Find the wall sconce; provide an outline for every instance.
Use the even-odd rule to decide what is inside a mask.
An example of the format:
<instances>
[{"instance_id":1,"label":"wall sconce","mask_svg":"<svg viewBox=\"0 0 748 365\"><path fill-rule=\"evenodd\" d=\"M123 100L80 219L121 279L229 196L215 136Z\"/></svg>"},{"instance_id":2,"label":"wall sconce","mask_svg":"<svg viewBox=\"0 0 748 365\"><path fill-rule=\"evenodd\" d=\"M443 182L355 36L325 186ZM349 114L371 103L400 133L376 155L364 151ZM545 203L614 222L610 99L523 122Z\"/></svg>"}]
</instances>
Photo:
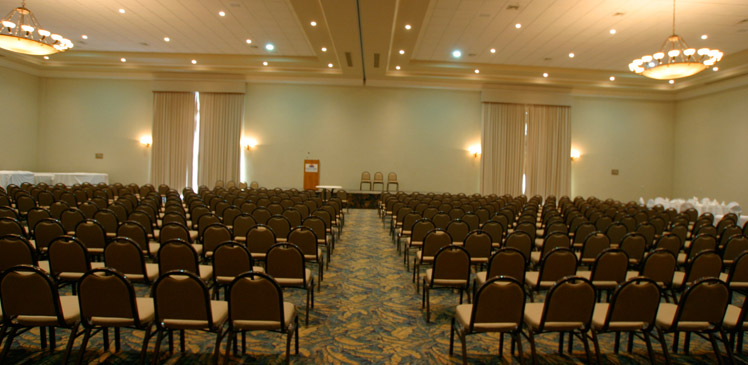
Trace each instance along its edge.
<instances>
[{"instance_id":1,"label":"wall sconce","mask_svg":"<svg viewBox=\"0 0 748 365\"><path fill-rule=\"evenodd\" d=\"M481 146L480 144L476 144L469 147L468 150L470 153L471 154L476 158L481 154Z\"/></svg>"},{"instance_id":2,"label":"wall sconce","mask_svg":"<svg viewBox=\"0 0 748 365\"><path fill-rule=\"evenodd\" d=\"M241 144L244 149L248 151L255 148L256 147L258 143L256 139L252 138L242 138L241 140Z\"/></svg>"},{"instance_id":3,"label":"wall sconce","mask_svg":"<svg viewBox=\"0 0 748 365\"><path fill-rule=\"evenodd\" d=\"M572 161L576 161L580 158L581 154L581 152L580 151L576 149L572 149L571 152L570 156Z\"/></svg>"},{"instance_id":4,"label":"wall sconce","mask_svg":"<svg viewBox=\"0 0 748 365\"><path fill-rule=\"evenodd\" d=\"M153 143L152 136L148 135L146 136L142 136L139 141L141 145L146 146L144 147L149 148L152 144Z\"/></svg>"}]
</instances>

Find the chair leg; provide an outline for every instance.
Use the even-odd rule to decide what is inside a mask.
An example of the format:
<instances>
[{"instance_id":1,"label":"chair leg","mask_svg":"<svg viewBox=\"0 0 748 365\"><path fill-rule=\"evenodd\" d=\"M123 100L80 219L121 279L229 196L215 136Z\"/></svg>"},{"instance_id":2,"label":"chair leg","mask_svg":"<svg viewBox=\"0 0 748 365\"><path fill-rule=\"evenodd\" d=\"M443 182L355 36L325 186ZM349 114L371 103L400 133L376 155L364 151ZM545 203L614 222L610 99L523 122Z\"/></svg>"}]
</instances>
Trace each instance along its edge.
<instances>
[{"instance_id":1,"label":"chair leg","mask_svg":"<svg viewBox=\"0 0 748 365\"><path fill-rule=\"evenodd\" d=\"M236 356L236 351L237 343L236 334L237 333L230 329L229 330L228 329L226 349L224 357L224 365L226 365L229 363L229 359L231 354L231 349L232 343L233 341L234 349L234 353Z\"/></svg>"},{"instance_id":2,"label":"chair leg","mask_svg":"<svg viewBox=\"0 0 748 365\"><path fill-rule=\"evenodd\" d=\"M643 335L647 348L649 357L652 364L656 363L655 362L654 354L649 333L646 331L642 331Z\"/></svg>"},{"instance_id":3,"label":"chair leg","mask_svg":"<svg viewBox=\"0 0 748 365\"><path fill-rule=\"evenodd\" d=\"M297 315L294 319L295 329L294 328L295 334L295 352L297 356L299 353L299 331L298 318Z\"/></svg>"},{"instance_id":4,"label":"chair leg","mask_svg":"<svg viewBox=\"0 0 748 365\"><path fill-rule=\"evenodd\" d=\"M120 329L119 327L115 327L114 332L115 330L114 336L115 334L115 351L118 352L119 352L121 348L120 343Z\"/></svg>"},{"instance_id":5,"label":"chair leg","mask_svg":"<svg viewBox=\"0 0 748 365\"><path fill-rule=\"evenodd\" d=\"M140 364L144 364L145 363L145 359L147 352L149 341L152 336L151 330L151 326L148 326L145 330L143 343L142 345L140 359Z\"/></svg>"},{"instance_id":6,"label":"chair leg","mask_svg":"<svg viewBox=\"0 0 748 365\"><path fill-rule=\"evenodd\" d=\"M164 336L164 330L162 329L158 329L157 327L157 338L155 346L153 358L152 362L153 364L157 364L159 360L159 358L160 346Z\"/></svg>"},{"instance_id":7,"label":"chair leg","mask_svg":"<svg viewBox=\"0 0 748 365\"><path fill-rule=\"evenodd\" d=\"M590 332L591 332L591 335L595 352L596 354L596 361L597 359L598 364L602 364L599 343L598 339L597 332L593 327Z\"/></svg>"},{"instance_id":8,"label":"chair leg","mask_svg":"<svg viewBox=\"0 0 748 365\"><path fill-rule=\"evenodd\" d=\"M586 332L581 332L580 335L581 338L584 346L584 348L587 358L589 364L592 364L592 358ZM571 350L569 352L571 355ZM570 339L570 343L571 345L571 341Z\"/></svg>"},{"instance_id":9,"label":"chair leg","mask_svg":"<svg viewBox=\"0 0 748 365\"><path fill-rule=\"evenodd\" d=\"M5 360L7 356L7 352L8 352L12 344L13 340L16 335L18 329L14 326L12 326L8 335L7 334L7 339L5 345L2 350L2 352L0 355L0 363L5 363Z\"/></svg>"},{"instance_id":10,"label":"chair leg","mask_svg":"<svg viewBox=\"0 0 748 365\"><path fill-rule=\"evenodd\" d=\"M670 364L670 360L667 348L667 344L665 340L665 336L663 331L662 329L658 327L657 330L659 338L665 359L665 363L669 365Z\"/></svg>"},{"instance_id":11,"label":"chair leg","mask_svg":"<svg viewBox=\"0 0 748 365\"><path fill-rule=\"evenodd\" d=\"M732 351L732 347L728 344L727 339L726 332L725 334L724 330L720 329L720 336L725 346L726 351L728 356L728 359L730 363L735 363Z\"/></svg>"},{"instance_id":12,"label":"chair leg","mask_svg":"<svg viewBox=\"0 0 748 365\"><path fill-rule=\"evenodd\" d=\"M290 348L293 335L293 333L291 332L287 332L286 337L286 355L285 360L286 364L289 364L290 362Z\"/></svg>"},{"instance_id":13,"label":"chair leg","mask_svg":"<svg viewBox=\"0 0 748 365\"><path fill-rule=\"evenodd\" d=\"M620 332L615 332L614 349L614 353L618 355L620 343Z\"/></svg>"},{"instance_id":14,"label":"chair leg","mask_svg":"<svg viewBox=\"0 0 748 365\"><path fill-rule=\"evenodd\" d=\"M720 352L713 333L709 333L708 336L710 342L713 348L715 355L717 359L717 363L721 365L723 362Z\"/></svg>"},{"instance_id":15,"label":"chair leg","mask_svg":"<svg viewBox=\"0 0 748 365\"><path fill-rule=\"evenodd\" d=\"M72 350L75 340L80 333L78 331L80 324L81 323L76 323L71 329L70 337L66 346L66 349L63 357L62 364L67 364L67 361L72 351Z\"/></svg>"},{"instance_id":16,"label":"chair leg","mask_svg":"<svg viewBox=\"0 0 748 365\"><path fill-rule=\"evenodd\" d=\"M534 338L534 334L532 330L528 330L527 338L529 339L531 349L531 353L532 363L533 365L537 363L536 349L535 346Z\"/></svg>"},{"instance_id":17,"label":"chair leg","mask_svg":"<svg viewBox=\"0 0 748 365\"><path fill-rule=\"evenodd\" d=\"M450 338L449 351L449 355L452 356L453 354L453 349L455 328L455 318L453 317L451 321L450 332Z\"/></svg>"},{"instance_id":18,"label":"chair leg","mask_svg":"<svg viewBox=\"0 0 748 365\"><path fill-rule=\"evenodd\" d=\"M430 287L427 291L426 287L426 283L424 281L424 288L426 299L426 322L429 323L430 321Z\"/></svg>"},{"instance_id":19,"label":"chair leg","mask_svg":"<svg viewBox=\"0 0 748 365\"><path fill-rule=\"evenodd\" d=\"M49 333L50 351L53 352L56 347L56 340L55 331L55 327L50 326L49 328L48 326Z\"/></svg>"},{"instance_id":20,"label":"chair leg","mask_svg":"<svg viewBox=\"0 0 748 365\"><path fill-rule=\"evenodd\" d=\"M82 342L79 352L78 360L77 364L82 364L83 362L83 358L85 354L88 342L91 335L91 328L85 328L84 332L84 336Z\"/></svg>"},{"instance_id":21,"label":"chair leg","mask_svg":"<svg viewBox=\"0 0 748 365\"><path fill-rule=\"evenodd\" d=\"M519 359L521 365L524 365L523 350L521 340L521 336L519 332L512 334L513 338L514 336L514 341L512 341L517 343L518 354L517 355ZM510 354L513 354L513 348L511 352Z\"/></svg>"},{"instance_id":22,"label":"chair leg","mask_svg":"<svg viewBox=\"0 0 748 365\"><path fill-rule=\"evenodd\" d=\"M45 327L39 327L40 335L41 348L44 349L46 349L47 345L47 328Z\"/></svg>"},{"instance_id":23,"label":"chair leg","mask_svg":"<svg viewBox=\"0 0 748 365\"><path fill-rule=\"evenodd\" d=\"M185 330L180 330L180 349L182 353L185 353L186 351Z\"/></svg>"}]
</instances>

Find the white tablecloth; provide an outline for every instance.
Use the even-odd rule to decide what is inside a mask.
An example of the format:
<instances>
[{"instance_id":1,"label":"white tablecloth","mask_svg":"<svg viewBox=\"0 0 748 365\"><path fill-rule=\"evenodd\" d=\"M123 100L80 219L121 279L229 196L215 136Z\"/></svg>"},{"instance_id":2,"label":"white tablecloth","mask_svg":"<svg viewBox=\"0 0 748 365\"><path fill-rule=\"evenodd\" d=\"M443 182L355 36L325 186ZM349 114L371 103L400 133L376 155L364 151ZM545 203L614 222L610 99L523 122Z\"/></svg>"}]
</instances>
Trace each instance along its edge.
<instances>
[{"instance_id":1,"label":"white tablecloth","mask_svg":"<svg viewBox=\"0 0 748 365\"><path fill-rule=\"evenodd\" d=\"M69 186L76 184L86 183L97 184L102 182L109 183L108 174L102 173L86 173L78 172L76 173L37 173L40 177L40 179L46 179L50 175L52 175L52 184L62 183Z\"/></svg>"},{"instance_id":2,"label":"white tablecloth","mask_svg":"<svg viewBox=\"0 0 748 365\"><path fill-rule=\"evenodd\" d=\"M34 173L29 171L25 171L15 170L17 171L9 170L2 170L0 173L0 185L4 188L11 184L20 185L25 182L34 184Z\"/></svg>"},{"instance_id":3,"label":"white tablecloth","mask_svg":"<svg viewBox=\"0 0 748 365\"><path fill-rule=\"evenodd\" d=\"M728 203L707 198L699 199L695 197L687 200L685 199L671 199L659 197L647 200L645 204L644 198L640 198L639 203L651 208L657 205L661 205L666 209L673 208L680 212L692 207L696 209L699 214L708 212L714 214L715 218L731 212L740 216L743 210L737 202L732 202Z\"/></svg>"}]
</instances>

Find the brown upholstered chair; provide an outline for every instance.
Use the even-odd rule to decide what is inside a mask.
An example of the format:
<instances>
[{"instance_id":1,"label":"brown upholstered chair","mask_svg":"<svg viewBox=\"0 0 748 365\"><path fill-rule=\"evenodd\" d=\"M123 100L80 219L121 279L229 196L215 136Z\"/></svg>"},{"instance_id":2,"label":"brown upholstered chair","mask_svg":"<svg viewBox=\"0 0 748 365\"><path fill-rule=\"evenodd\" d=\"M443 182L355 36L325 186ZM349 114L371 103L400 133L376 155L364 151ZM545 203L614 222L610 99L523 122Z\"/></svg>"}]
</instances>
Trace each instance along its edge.
<instances>
[{"instance_id":1,"label":"brown upholstered chair","mask_svg":"<svg viewBox=\"0 0 748 365\"><path fill-rule=\"evenodd\" d=\"M626 281L627 271L629 264L629 259L625 251L619 249L609 248L600 253L593 264L591 271L577 271L576 275L583 277L591 281L595 287L598 295L598 302L601 298L602 292L606 291L608 295L622 283Z\"/></svg>"},{"instance_id":2,"label":"brown upholstered chair","mask_svg":"<svg viewBox=\"0 0 748 365\"><path fill-rule=\"evenodd\" d=\"M138 283L150 284L157 279L159 272L157 263L147 263L145 259L144 254L140 247L134 240L124 237L116 237L109 242L104 250L104 260L106 267L112 268L126 275L131 282Z\"/></svg>"},{"instance_id":3,"label":"brown upholstered chair","mask_svg":"<svg viewBox=\"0 0 748 365\"><path fill-rule=\"evenodd\" d=\"M310 270L305 268L305 260L303 252L294 244L286 242L273 245L267 252L266 257L266 272L275 279L278 284L282 287L300 288L306 290L306 318L305 322L308 326L310 309L314 307L314 279Z\"/></svg>"},{"instance_id":4,"label":"brown upholstered chair","mask_svg":"<svg viewBox=\"0 0 748 365\"><path fill-rule=\"evenodd\" d=\"M371 190L374 190L377 184L381 185L381 189L383 192L385 187L384 184L384 177L382 172L378 171L374 173L373 178L371 182Z\"/></svg>"},{"instance_id":5,"label":"brown upholstered chair","mask_svg":"<svg viewBox=\"0 0 748 365\"><path fill-rule=\"evenodd\" d=\"M234 344L234 351L236 355L236 334L241 332L243 337L242 346L242 354L246 351L244 336L247 331L262 330L275 331L286 335L286 363L289 364L290 347L293 334L296 339L295 345L296 355L299 351L299 331L298 318L295 305L284 301L282 289L271 276L256 272L249 272L240 275L233 280L230 286L228 295L229 309L229 317L228 342L226 354L226 362L228 362L232 340Z\"/></svg>"},{"instance_id":6,"label":"brown upholstered chair","mask_svg":"<svg viewBox=\"0 0 748 365\"><path fill-rule=\"evenodd\" d=\"M228 227L221 223L214 223L204 229L202 238L203 248L203 257L208 258L212 257L214 249L223 242L232 241L233 234Z\"/></svg>"},{"instance_id":7,"label":"brown upholstered chair","mask_svg":"<svg viewBox=\"0 0 748 365\"><path fill-rule=\"evenodd\" d=\"M213 269L213 280L216 287L215 296L218 300L220 288L225 288L228 294L228 287L234 279L241 274L249 271L260 272L264 272L263 268L258 266L254 266L254 261L250 253L245 246L233 241L228 241L220 244L215 248L212 261Z\"/></svg>"},{"instance_id":8,"label":"brown upholstered chair","mask_svg":"<svg viewBox=\"0 0 748 365\"><path fill-rule=\"evenodd\" d=\"M264 261L266 257L267 252L276 242L275 234L271 228L263 224L257 224L249 229L246 235L245 242L248 249L254 259Z\"/></svg>"},{"instance_id":9,"label":"brown upholstered chair","mask_svg":"<svg viewBox=\"0 0 748 365\"><path fill-rule=\"evenodd\" d=\"M99 268L104 267L104 263L98 262L91 263L89 259L89 254L84 244L75 238L70 236L61 236L54 239L50 243L48 250L50 273L56 280L60 286L72 284L72 291L74 296L76 292L76 283L84 274L94 268Z\"/></svg>"},{"instance_id":10,"label":"brown upholstered chair","mask_svg":"<svg viewBox=\"0 0 748 365\"><path fill-rule=\"evenodd\" d=\"M364 171L361 175L360 185L359 190L363 190L363 186L364 184L368 184L369 186L369 190L372 190L372 186L371 175L368 171Z\"/></svg>"},{"instance_id":11,"label":"brown upholstered chair","mask_svg":"<svg viewBox=\"0 0 748 365\"><path fill-rule=\"evenodd\" d=\"M318 270L318 292L321 288L321 282L323 279L323 268L325 264L321 249L317 243L317 236L313 230L307 227L300 226L295 228L288 234L286 242L294 244L304 253L305 262L312 262L317 264Z\"/></svg>"},{"instance_id":12,"label":"brown upholstered chair","mask_svg":"<svg viewBox=\"0 0 748 365\"><path fill-rule=\"evenodd\" d=\"M205 282L208 283L213 277L213 268L209 265L200 265L199 255L193 246L182 240L178 239L175 239L164 242L157 253L159 274L162 275L173 270L190 272L196 275Z\"/></svg>"},{"instance_id":13,"label":"brown upholstered chair","mask_svg":"<svg viewBox=\"0 0 748 365\"><path fill-rule=\"evenodd\" d=\"M387 181L386 190L389 191L390 187L390 185L395 185L396 189L396 191L399 191L399 184L397 176L398 175L394 172L390 172L387 177Z\"/></svg>"},{"instance_id":14,"label":"brown upholstered chair","mask_svg":"<svg viewBox=\"0 0 748 365\"><path fill-rule=\"evenodd\" d=\"M438 252L434 255L433 264L433 268L427 269L423 279L422 306L426 308L426 322L430 322L430 293L431 289L441 288L458 289L460 293L460 304L462 304L464 291L470 300L469 285L471 260L470 255L466 249L462 247L454 245L449 245L440 248Z\"/></svg>"},{"instance_id":15,"label":"brown upholstered chair","mask_svg":"<svg viewBox=\"0 0 748 365\"><path fill-rule=\"evenodd\" d=\"M525 283L528 287L531 300L534 300L534 293L543 290L550 289L558 281L567 276L575 275L578 261L576 255L568 248L556 248L544 256L541 260L538 271L529 271L525 273Z\"/></svg>"}]
</instances>

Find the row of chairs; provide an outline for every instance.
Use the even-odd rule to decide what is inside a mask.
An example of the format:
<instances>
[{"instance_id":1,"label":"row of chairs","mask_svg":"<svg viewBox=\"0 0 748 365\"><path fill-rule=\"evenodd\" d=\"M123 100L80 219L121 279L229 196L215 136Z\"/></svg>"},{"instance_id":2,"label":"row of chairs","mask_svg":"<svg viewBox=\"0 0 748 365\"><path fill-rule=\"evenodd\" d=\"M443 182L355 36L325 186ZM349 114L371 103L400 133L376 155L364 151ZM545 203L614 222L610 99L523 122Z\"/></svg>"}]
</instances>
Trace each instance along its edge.
<instances>
[{"instance_id":1,"label":"row of chairs","mask_svg":"<svg viewBox=\"0 0 748 365\"><path fill-rule=\"evenodd\" d=\"M368 171L364 171L361 175L360 185L359 190L363 190L363 185L368 183L369 190L373 190L377 184L381 185L381 191L385 191L386 186L386 191L390 191L390 185L395 185L395 191L399 191L399 183L397 178L397 174L393 172L388 173L387 180L385 185L384 177L382 172L375 172L373 176Z\"/></svg>"}]
</instances>

